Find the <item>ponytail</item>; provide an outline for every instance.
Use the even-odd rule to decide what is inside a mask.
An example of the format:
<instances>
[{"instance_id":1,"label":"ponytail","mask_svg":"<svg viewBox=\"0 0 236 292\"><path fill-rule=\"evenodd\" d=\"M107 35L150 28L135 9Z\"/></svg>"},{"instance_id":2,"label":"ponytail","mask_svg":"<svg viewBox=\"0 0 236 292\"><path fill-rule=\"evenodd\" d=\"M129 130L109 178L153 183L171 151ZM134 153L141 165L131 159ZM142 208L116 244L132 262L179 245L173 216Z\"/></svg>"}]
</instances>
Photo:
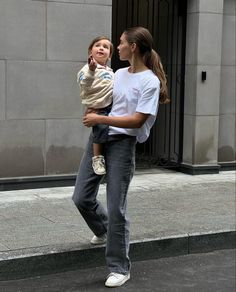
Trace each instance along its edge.
<instances>
[{"instance_id":1,"label":"ponytail","mask_svg":"<svg viewBox=\"0 0 236 292\"><path fill-rule=\"evenodd\" d=\"M167 80L166 75L164 71L162 63L160 58L156 51L152 49L151 51L146 51L146 52L143 56L144 62L147 67L151 70L152 70L155 75L157 76L160 81L160 96L159 100L160 104L165 104L170 102L170 100L168 94Z\"/></svg>"}]
</instances>

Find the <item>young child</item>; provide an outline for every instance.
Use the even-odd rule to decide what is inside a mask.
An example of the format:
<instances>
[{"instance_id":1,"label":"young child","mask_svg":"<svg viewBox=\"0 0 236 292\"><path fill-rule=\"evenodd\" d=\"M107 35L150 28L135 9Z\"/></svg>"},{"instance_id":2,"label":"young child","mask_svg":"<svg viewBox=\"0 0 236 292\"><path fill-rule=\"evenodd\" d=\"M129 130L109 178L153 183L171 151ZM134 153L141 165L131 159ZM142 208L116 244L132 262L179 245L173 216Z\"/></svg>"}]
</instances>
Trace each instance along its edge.
<instances>
[{"instance_id":1,"label":"young child","mask_svg":"<svg viewBox=\"0 0 236 292\"><path fill-rule=\"evenodd\" d=\"M101 36L94 39L90 44L88 50L88 56L89 54L88 63L77 73L77 81L80 86L80 94L83 104L87 106L86 114L90 112L95 112L102 115L108 115L111 109L113 84L114 74L111 68L106 65L108 61L111 57L113 52L113 46L110 40L106 36ZM102 154L103 149L102 144L107 141L109 125L98 124L93 127L93 150L92 165L94 172L98 175L104 175L106 172L104 156Z\"/></svg>"}]
</instances>

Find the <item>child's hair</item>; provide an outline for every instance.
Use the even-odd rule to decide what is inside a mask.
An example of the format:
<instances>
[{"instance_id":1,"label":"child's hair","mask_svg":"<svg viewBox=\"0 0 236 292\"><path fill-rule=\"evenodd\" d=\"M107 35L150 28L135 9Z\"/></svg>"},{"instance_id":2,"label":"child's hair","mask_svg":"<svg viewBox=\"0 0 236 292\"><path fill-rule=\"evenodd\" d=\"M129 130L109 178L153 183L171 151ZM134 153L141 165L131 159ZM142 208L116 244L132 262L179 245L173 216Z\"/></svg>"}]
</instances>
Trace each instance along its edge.
<instances>
[{"instance_id":1,"label":"child's hair","mask_svg":"<svg viewBox=\"0 0 236 292\"><path fill-rule=\"evenodd\" d=\"M144 64L159 78L161 84L160 89L160 97L159 102L162 103L168 103L170 100L168 96L167 79L159 56L156 51L152 48L153 43L153 39L151 34L150 34L149 30L143 27L132 27L124 31L124 34L126 37L127 42L131 44L134 43L136 44L142 57L143 57Z\"/></svg>"},{"instance_id":2,"label":"child's hair","mask_svg":"<svg viewBox=\"0 0 236 292\"><path fill-rule=\"evenodd\" d=\"M110 43L110 57L112 56L113 52L113 45L111 41L108 37L104 36L99 36L97 37L91 41L91 42L88 48L88 54L90 54L93 47L95 43L101 40L108 40Z\"/></svg>"}]
</instances>

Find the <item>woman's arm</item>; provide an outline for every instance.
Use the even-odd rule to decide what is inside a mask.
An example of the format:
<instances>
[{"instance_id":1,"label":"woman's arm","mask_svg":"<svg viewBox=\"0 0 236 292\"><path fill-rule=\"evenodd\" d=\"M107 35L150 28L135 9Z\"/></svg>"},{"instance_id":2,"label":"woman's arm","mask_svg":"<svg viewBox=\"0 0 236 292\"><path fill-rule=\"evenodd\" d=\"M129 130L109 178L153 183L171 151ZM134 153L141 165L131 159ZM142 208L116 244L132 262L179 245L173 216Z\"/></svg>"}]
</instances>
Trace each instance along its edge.
<instances>
[{"instance_id":1,"label":"woman's arm","mask_svg":"<svg viewBox=\"0 0 236 292\"><path fill-rule=\"evenodd\" d=\"M91 127L97 124L104 124L116 127L123 128L140 128L144 124L147 119L149 115L150 114L146 114L137 112L131 115L119 117L109 116L98 115L94 113L90 113L83 117L83 124L88 127Z\"/></svg>"}]
</instances>

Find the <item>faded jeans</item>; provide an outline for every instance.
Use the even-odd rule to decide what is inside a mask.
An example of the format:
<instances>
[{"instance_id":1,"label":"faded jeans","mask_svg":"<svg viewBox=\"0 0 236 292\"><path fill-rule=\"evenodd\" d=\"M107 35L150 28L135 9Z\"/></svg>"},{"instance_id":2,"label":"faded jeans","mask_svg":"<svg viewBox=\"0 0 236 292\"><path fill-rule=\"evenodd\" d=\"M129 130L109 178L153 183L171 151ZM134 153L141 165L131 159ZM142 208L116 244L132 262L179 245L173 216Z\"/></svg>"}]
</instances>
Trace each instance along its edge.
<instances>
[{"instance_id":1,"label":"faded jeans","mask_svg":"<svg viewBox=\"0 0 236 292\"><path fill-rule=\"evenodd\" d=\"M107 212L96 198L102 177L95 174L92 168L92 158L93 154L92 143L92 135L91 135L84 154L80 164L80 169L78 174L72 199L89 227L95 235L100 236L107 233L106 258L107 265L110 271L123 274L127 274L130 270L131 266L129 256L129 221L126 213L128 188L134 172L135 164L135 153L136 137L121 135L113 135L105 145L104 153L106 164L106 170Z\"/></svg>"}]
</instances>

